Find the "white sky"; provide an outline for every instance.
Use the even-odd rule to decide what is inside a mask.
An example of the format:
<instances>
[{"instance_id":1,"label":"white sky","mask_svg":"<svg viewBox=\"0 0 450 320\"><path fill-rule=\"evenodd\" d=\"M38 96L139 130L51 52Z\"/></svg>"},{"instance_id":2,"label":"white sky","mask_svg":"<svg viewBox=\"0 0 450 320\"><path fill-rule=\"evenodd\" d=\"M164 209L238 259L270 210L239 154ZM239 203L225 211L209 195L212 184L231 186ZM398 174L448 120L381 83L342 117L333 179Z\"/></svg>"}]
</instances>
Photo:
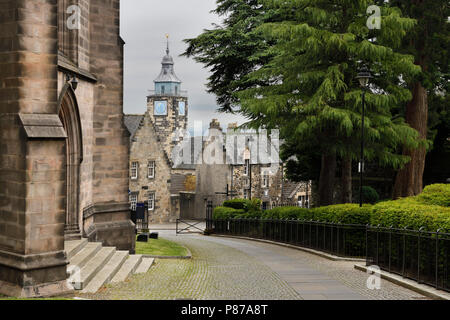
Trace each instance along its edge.
<instances>
[{"instance_id":1,"label":"white sky","mask_svg":"<svg viewBox=\"0 0 450 320\"><path fill-rule=\"evenodd\" d=\"M121 0L121 35L125 42L124 81L124 112L144 114L146 107L146 98L148 91L154 87L153 80L160 74L162 58L165 54L166 42L165 34L170 34L170 50L175 62L175 73L183 81L182 90L188 90L189 102L189 127L193 127L194 121L202 120L204 128L208 126L212 118L218 118L223 128L230 122L244 123L244 119L240 116L216 113L217 108L215 96L207 93L205 84L209 75L207 70L193 60L178 56L187 49L183 39L196 37L206 28L210 29L212 23L220 23L220 18L216 15L209 12L216 7L215 0Z\"/></svg>"}]
</instances>

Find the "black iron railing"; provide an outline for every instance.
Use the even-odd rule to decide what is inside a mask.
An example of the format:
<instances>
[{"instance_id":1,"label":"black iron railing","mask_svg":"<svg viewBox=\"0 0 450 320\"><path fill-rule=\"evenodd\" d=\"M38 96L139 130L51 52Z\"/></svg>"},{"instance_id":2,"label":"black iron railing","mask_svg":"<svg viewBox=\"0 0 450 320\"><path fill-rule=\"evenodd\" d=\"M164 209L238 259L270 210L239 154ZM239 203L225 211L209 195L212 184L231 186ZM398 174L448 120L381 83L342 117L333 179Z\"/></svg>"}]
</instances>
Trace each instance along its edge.
<instances>
[{"instance_id":1,"label":"black iron railing","mask_svg":"<svg viewBox=\"0 0 450 320\"><path fill-rule=\"evenodd\" d=\"M437 232L428 232L404 229L384 228L369 226L367 228L367 246L366 265L377 265L383 270L394 273L413 280L433 286L437 289L450 291L450 234Z\"/></svg>"},{"instance_id":2,"label":"black iron railing","mask_svg":"<svg viewBox=\"0 0 450 320\"><path fill-rule=\"evenodd\" d=\"M425 284L431 285L438 289L450 291L450 233L414 231L405 229L383 228L361 225L330 223L314 221L259 219L255 219L207 219L207 224L215 233L225 235L238 236L275 241L290 244L296 246L309 248L344 257L365 257L367 266L375 265L386 271L398 274Z\"/></svg>"},{"instance_id":3,"label":"black iron railing","mask_svg":"<svg viewBox=\"0 0 450 320\"><path fill-rule=\"evenodd\" d=\"M318 250L334 254L339 256L354 257L359 257L363 258L365 255L365 247L366 227L363 225L356 225L338 224L312 221L294 220L249 219L238 219L220 220L215 219L213 223L214 232L220 234L242 236L253 238L275 241Z\"/></svg>"}]
</instances>

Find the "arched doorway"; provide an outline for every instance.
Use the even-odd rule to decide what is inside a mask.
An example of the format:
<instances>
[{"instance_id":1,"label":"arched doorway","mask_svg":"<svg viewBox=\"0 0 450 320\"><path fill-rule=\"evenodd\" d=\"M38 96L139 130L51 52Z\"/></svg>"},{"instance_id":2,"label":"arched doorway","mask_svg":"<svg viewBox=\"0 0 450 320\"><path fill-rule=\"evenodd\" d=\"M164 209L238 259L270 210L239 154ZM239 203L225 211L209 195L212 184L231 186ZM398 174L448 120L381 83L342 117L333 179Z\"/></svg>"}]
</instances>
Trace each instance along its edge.
<instances>
[{"instance_id":1,"label":"arched doorway","mask_svg":"<svg viewBox=\"0 0 450 320\"><path fill-rule=\"evenodd\" d=\"M80 166L83 159L83 150L81 124L78 106L75 94L70 85L66 85L62 90L58 113L67 135L66 146L66 197L65 237L66 240L81 239L80 216Z\"/></svg>"}]
</instances>

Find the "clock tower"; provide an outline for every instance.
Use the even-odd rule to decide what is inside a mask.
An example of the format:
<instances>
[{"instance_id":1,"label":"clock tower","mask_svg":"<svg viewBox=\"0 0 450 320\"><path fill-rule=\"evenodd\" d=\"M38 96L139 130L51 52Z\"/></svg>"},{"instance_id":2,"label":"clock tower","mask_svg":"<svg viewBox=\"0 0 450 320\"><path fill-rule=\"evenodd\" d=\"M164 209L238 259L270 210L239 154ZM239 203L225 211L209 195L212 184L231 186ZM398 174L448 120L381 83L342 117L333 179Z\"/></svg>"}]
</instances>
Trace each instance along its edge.
<instances>
[{"instance_id":1,"label":"clock tower","mask_svg":"<svg viewBox=\"0 0 450 320\"><path fill-rule=\"evenodd\" d=\"M187 129L188 103L187 92L181 90L181 81L176 75L174 71L174 60L170 54L168 36L167 34L167 45L166 54L162 60L162 68L160 74L154 81L154 90L150 90L150 94L147 98L147 111L154 126L159 140L162 144L167 155L170 159L172 148L178 143L177 138L180 134L180 129Z\"/></svg>"}]
</instances>

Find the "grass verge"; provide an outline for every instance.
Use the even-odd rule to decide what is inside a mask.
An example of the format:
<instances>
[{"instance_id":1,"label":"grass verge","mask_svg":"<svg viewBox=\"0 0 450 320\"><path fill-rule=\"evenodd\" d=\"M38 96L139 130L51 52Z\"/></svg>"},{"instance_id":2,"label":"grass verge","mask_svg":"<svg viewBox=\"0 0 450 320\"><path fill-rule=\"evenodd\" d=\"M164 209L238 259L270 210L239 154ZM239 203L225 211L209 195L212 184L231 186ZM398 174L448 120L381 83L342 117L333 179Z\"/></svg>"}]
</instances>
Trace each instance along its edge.
<instances>
[{"instance_id":1,"label":"grass verge","mask_svg":"<svg viewBox=\"0 0 450 320\"><path fill-rule=\"evenodd\" d=\"M152 255L157 256L186 256L188 252L186 248L174 242L164 239L160 238L158 239L149 239L148 243L142 242L136 242L136 254Z\"/></svg>"}]
</instances>

